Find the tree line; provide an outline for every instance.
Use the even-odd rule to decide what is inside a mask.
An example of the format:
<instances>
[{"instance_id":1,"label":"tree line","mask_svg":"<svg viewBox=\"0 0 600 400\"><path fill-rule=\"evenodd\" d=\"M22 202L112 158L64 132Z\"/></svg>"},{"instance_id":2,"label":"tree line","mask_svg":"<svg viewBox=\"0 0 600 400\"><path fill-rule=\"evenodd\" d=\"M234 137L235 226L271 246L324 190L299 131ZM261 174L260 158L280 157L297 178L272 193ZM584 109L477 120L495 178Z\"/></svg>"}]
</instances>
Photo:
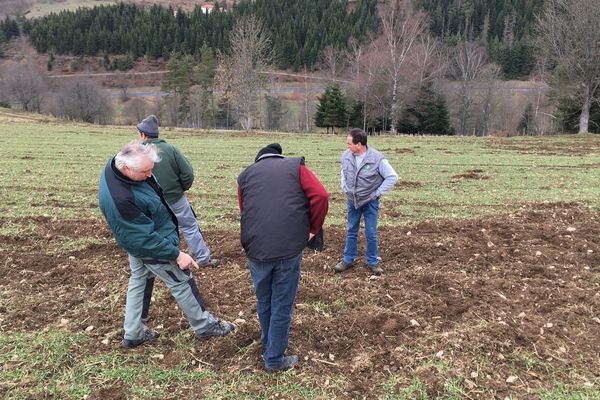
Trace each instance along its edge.
<instances>
[{"instance_id":1,"label":"tree line","mask_svg":"<svg viewBox=\"0 0 600 400\"><path fill-rule=\"evenodd\" d=\"M316 2L307 0L242 0L230 9L216 2L211 13L205 13L198 4L190 13L180 9L166 8L156 4L148 9L132 4L106 5L61 12L25 22L24 29L38 52L47 53L95 56L99 54L130 54L134 57L167 58L172 52L199 56L204 44L214 51L226 52L229 48L228 35L237 19L251 14L262 20L273 38L273 45L278 55L276 62L278 67L298 69L303 66L313 67L321 50L328 46L345 46L351 36L363 42L377 28L376 0L358 0L350 6L347 0L320 0Z\"/></svg>"},{"instance_id":2,"label":"tree line","mask_svg":"<svg viewBox=\"0 0 600 400\"><path fill-rule=\"evenodd\" d=\"M428 13L430 20L430 30L435 36L448 43L456 43L466 41L479 41L486 47L492 60L500 65L504 78L511 79L527 77L533 69L535 62L535 47L531 41L535 35L536 16L540 14L544 5L545 0L417 0L417 6Z\"/></svg>"}]
</instances>

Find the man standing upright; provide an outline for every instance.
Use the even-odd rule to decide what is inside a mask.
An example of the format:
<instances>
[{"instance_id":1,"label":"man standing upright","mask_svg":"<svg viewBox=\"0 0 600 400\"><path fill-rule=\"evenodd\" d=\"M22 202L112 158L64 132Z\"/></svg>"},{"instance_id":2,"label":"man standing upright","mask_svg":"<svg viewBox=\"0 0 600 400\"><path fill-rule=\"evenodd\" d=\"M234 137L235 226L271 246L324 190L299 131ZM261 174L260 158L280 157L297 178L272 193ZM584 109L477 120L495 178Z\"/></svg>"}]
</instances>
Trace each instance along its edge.
<instances>
[{"instance_id":1,"label":"man standing upright","mask_svg":"<svg viewBox=\"0 0 600 400\"><path fill-rule=\"evenodd\" d=\"M140 139L147 143L154 144L159 150L162 161L155 165L153 172L163 190L166 199L177 218L179 227L186 241L188 247L195 261L201 266L209 266L216 267L220 265L220 260L211 258L211 254L206 244L196 216L188 200L185 192L190 189L194 180L193 167L184 155L175 147L159 137L159 129L158 118L154 115L150 115L138 124L137 128Z\"/></svg>"},{"instance_id":2,"label":"man standing upright","mask_svg":"<svg viewBox=\"0 0 600 400\"><path fill-rule=\"evenodd\" d=\"M108 161L100 178L99 193L99 206L118 244L128 253L131 272L128 288L125 311L123 348L132 348L155 339L160 335L156 331L148 330L146 326L155 275L164 282L186 316L197 337L225 336L235 328L231 323L218 320L204 309L198 288L189 268L198 264L189 255L179 250L179 236L177 230L177 219L166 202L160 187L152 174L153 167L160 159L156 147L135 141L122 148L117 155Z\"/></svg>"},{"instance_id":3,"label":"man standing upright","mask_svg":"<svg viewBox=\"0 0 600 400\"><path fill-rule=\"evenodd\" d=\"M297 355L284 355L287 348L293 307L298 287L303 250L316 235L320 234L328 208L328 193L316 176L304 164L304 158L287 158L282 155L282 149L279 144L273 143L260 150L253 163L238 176L238 194L241 217L241 242L246 254L257 299L257 311L262 333L261 338L266 371L282 371L292 368L298 361Z\"/></svg>"},{"instance_id":4,"label":"man standing upright","mask_svg":"<svg viewBox=\"0 0 600 400\"><path fill-rule=\"evenodd\" d=\"M371 147L367 147L367 133L355 127L349 133L347 137L347 149L343 154L341 160L341 187L347 198L347 232L342 260L334 268L336 272L342 272L352 267L357 256L357 244L361 217L364 217L366 245L366 257L368 266L376 276L384 273L379 262L377 228L378 220L379 200L382 195L392 189L398 179L396 173L382 153Z\"/></svg>"}]
</instances>

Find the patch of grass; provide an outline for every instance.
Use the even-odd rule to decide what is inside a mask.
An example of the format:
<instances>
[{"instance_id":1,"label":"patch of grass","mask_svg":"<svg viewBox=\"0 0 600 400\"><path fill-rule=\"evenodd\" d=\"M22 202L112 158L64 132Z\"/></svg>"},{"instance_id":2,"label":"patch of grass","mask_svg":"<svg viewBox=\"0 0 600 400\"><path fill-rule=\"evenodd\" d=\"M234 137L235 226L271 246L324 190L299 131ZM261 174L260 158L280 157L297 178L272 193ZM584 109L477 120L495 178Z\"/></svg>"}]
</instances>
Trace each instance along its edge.
<instances>
[{"instance_id":1,"label":"patch of grass","mask_svg":"<svg viewBox=\"0 0 600 400\"><path fill-rule=\"evenodd\" d=\"M345 312L348 308L348 306L345 300L343 299L336 299L334 303L333 304L336 310L340 312Z\"/></svg>"},{"instance_id":2,"label":"patch of grass","mask_svg":"<svg viewBox=\"0 0 600 400\"><path fill-rule=\"evenodd\" d=\"M425 362L421 364L420 369L428 369L432 368L436 369L438 373L443 374L447 374L452 370L452 366L449 362L434 356L429 358Z\"/></svg>"},{"instance_id":3,"label":"patch of grass","mask_svg":"<svg viewBox=\"0 0 600 400\"><path fill-rule=\"evenodd\" d=\"M322 314L330 316L337 313L344 312L347 310L348 306L344 299L336 299L333 303L329 303L321 301L311 301L304 303L304 307L315 312L315 313Z\"/></svg>"},{"instance_id":4,"label":"patch of grass","mask_svg":"<svg viewBox=\"0 0 600 400\"><path fill-rule=\"evenodd\" d=\"M14 239L18 239L26 236L35 232L39 228L34 222L30 221L26 223L22 224L11 221L4 221L0 226L0 237L3 236L7 238Z\"/></svg>"},{"instance_id":5,"label":"patch of grass","mask_svg":"<svg viewBox=\"0 0 600 400\"><path fill-rule=\"evenodd\" d=\"M409 381L398 376L394 375L383 384L383 394L382 398L387 399L409 400L407 399L424 400L431 398L449 400L457 400L465 398L465 393L462 385L465 377L453 375L454 369L450 362L433 357L430 357L414 371L414 377ZM443 384L437 385L433 388L419 375L428 369ZM429 397L432 392L436 392L435 397Z\"/></svg>"},{"instance_id":6,"label":"patch of grass","mask_svg":"<svg viewBox=\"0 0 600 400\"><path fill-rule=\"evenodd\" d=\"M596 400L600 399L600 390L596 387L587 387L571 388L564 385L560 384L550 389L541 391L539 395L541 400Z\"/></svg>"},{"instance_id":7,"label":"patch of grass","mask_svg":"<svg viewBox=\"0 0 600 400\"><path fill-rule=\"evenodd\" d=\"M174 366L166 366L153 359L151 354L115 350L96 354L86 354L78 351L90 338L67 331L55 330L32 334L0 333L0 366L0 393L7 392L6 399L17 399L44 396L65 399L81 399L105 388L118 387L124 389L128 398L163 398L172 396L174 390L199 385L204 388L203 398L211 399L265 398L276 396L298 399L330 399L332 394L325 389L308 387L293 371L277 376L275 381L270 373L251 374L217 373L208 368L193 368L186 361ZM183 336L179 335L177 340L186 341Z\"/></svg>"},{"instance_id":8,"label":"patch of grass","mask_svg":"<svg viewBox=\"0 0 600 400\"><path fill-rule=\"evenodd\" d=\"M536 355L524 352L519 352L514 355L514 360L513 364L516 369L520 367L520 366L524 367L526 371L540 369L550 373L554 372L554 368L548 363L541 359Z\"/></svg>"},{"instance_id":9,"label":"patch of grass","mask_svg":"<svg viewBox=\"0 0 600 400\"><path fill-rule=\"evenodd\" d=\"M383 395L383 399L388 400L425 400L429 399L425 386L421 380L415 379L407 386L402 385L400 379L396 377L393 377L384 383L383 388L384 390Z\"/></svg>"},{"instance_id":10,"label":"patch of grass","mask_svg":"<svg viewBox=\"0 0 600 400\"><path fill-rule=\"evenodd\" d=\"M462 385L463 379L461 376L456 378L452 378L447 380L445 384L446 392L438 398L445 400L460 400L465 398L465 393Z\"/></svg>"},{"instance_id":11,"label":"patch of grass","mask_svg":"<svg viewBox=\"0 0 600 400\"><path fill-rule=\"evenodd\" d=\"M308 387L299 381L293 371L278 375L275 381L271 380L268 373L248 375L237 374L233 376L234 379L223 381L218 384L211 385L208 391L202 395L207 399L252 399L275 398L298 399L328 399L332 396L326 389Z\"/></svg>"},{"instance_id":12,"label":"patch of grass","mask_svg":"<svg viewBox=\"0 0 600 400\"><path fill-rule=\"evenodd\" d=\"M330 314L331 312L331 305L321 301L316 301L314 302L309 302L305 303L308 308L314 310L314 312L321 314Z\"/></svg>"},{"instance_id":13,"label":"patch of grass","mask_svg":"<svg viewBox=\"0 0 600 400\"><path fill-rule=\"evenodd\" d=\"M77 347L88 340L85 336L63 331L50 331L34 334L0 334L0 346L4 351L0 356L0 363L4 366L0 372L0 382L13 382L8 388L14 398L22 398L37 394L51 395L57 398L78 399L103 387L103 383L115 383L125 384L133 396L165 397L170 391L168 386L176 384L191 384L215 373L207 370L190 371L187 365L183 364L173 367L163 367L158 363L148 362L146 355L127 352L114 351L95 355L80 354Z\"/></svg>"},{"instance_id":14,"label":"patch of grass","mask_svg":"<svg viewBox=\"0 0 600 400\"><path fill-rule=\"evenodd\" d=\"M91 246L105 244L107 240L87 236L85 237L73 238L65 237L56 244L53 248L48 251L49 254L61 254L85 250Z\"/></svg>"},{"instance_id":15,"label":"patch of grass","mask_svg":"<svg viewBox=\"0 0 600 400\"><path fill-rule=\"evenodd\" d=\"M3 350L0 354L0 365L4 366L0 371L0 381L7 382L9 391L17 392L21 389L28 390L24 393L44 393L49 390L55 392L56 381L76 360L75 354L79 345L87 339L81 335L75 335L69 332L61 331L53 331L34 334L14 334L0 333L0 346Z\"/></svg>"}]
</instances>

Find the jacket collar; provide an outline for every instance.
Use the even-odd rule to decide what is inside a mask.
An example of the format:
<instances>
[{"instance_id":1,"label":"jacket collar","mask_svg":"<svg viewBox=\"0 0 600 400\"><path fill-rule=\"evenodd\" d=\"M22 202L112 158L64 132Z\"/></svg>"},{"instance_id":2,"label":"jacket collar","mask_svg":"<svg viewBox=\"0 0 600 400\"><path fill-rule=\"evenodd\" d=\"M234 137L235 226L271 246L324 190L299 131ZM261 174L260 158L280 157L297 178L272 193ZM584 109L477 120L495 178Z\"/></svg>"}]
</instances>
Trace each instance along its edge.
<instances>
[{"instance_id":1,"label":"jacket collar","mask_svg":"<svg viewBox=\"0 0 600 400\"><path fill-rule=\"evenodd\" d=\"M268 153L259 157L255 162L257 162L267 158L285 158L284 156L279 154L273 153Z\"/></svg>"}]
</instances>

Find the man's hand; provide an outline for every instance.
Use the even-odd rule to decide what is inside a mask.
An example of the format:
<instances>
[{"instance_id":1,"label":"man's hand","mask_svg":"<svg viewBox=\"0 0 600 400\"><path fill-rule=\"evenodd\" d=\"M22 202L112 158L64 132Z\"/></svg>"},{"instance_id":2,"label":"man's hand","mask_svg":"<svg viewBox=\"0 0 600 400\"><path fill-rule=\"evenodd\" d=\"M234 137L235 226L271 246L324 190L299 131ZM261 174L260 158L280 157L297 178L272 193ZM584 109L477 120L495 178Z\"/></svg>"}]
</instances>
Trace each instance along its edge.
<instances>
[{"instance_id":1,"label":"man's hand","mask_svg":"<svg viewBox=\"0 0 600 400\"><path fill-rule=\"evenodd\" d=\"M176 261L180 269L184 270L189 269L190 265L191 265L197 268L199 266L198 265L192 257L187 254L183 252L180 252L178 257L177 257Z\"/></svg>"},{"instance_id":2,"label":"man's hand","mask_svg":"<svg viewBox=\"0 0 600 400\"><path fill-rule=\"evenodd\" d=\"M309 233L308 241L310 242L313 238L314 238L315 234L311 233Z\"/></svg>"}]
</instances>

